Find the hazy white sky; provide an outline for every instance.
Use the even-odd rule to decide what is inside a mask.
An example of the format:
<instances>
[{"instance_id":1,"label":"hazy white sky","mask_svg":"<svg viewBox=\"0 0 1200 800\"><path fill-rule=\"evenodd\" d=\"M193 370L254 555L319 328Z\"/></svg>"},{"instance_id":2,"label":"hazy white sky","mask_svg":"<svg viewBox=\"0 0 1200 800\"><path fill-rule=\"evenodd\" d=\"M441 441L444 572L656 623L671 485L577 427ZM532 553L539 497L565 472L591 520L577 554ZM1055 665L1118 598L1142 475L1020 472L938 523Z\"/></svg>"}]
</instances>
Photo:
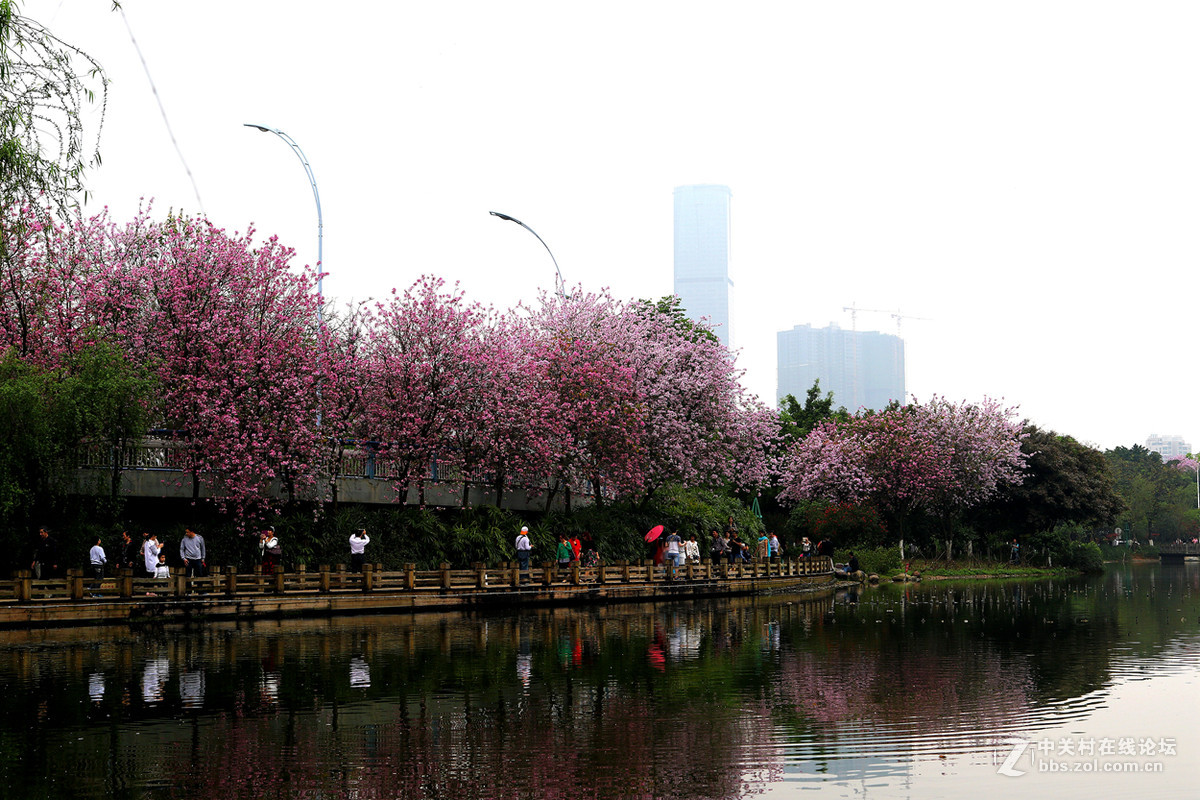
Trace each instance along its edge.
<instances>
[{"instance_id":1,"label":"hazy white sky","mask_svg":"<svg viewBox=\"0 0 1200 800\"><path fill-rule=\"evenodd\" d=\"M200 200L173 145L122 18L105 0L23 0L21 11L101 60L112 79L100 169L92 174L93 210L107 204L119 221L132 216L141 198L154 198L156 210L202 211L224 228L279 235L305 264L316 260L316 211L302 165L279 138L242 127L248 121L283 129L302 146L316 174L324 215L325 293L341 300L379 296L428 272L459 282L470 297L503 309L553 287L553 266L536 238L487 214L494 209L521 218L549 243L567 280L629 299L672 292L672 189L685 183L719 183L731 186L735 336L748 387L771 403L775 386L775 333L801 323L851 325L844 306L895 310L926 319L905 321L909 391L924 399L935 393L957 400L1001 397L1034 422L1102 447L1140 443L1152 432L1181 434L1200 448L1195 406L1200 380L1191 355L1200 330L1192 308L1200 202L1200 5L1193 2L607 2L327 2L248 0L195 3L123 0L124 14L140 46ZM896 332L891 317L862 313L857 327Z\"/></svg>"}]
</instances>

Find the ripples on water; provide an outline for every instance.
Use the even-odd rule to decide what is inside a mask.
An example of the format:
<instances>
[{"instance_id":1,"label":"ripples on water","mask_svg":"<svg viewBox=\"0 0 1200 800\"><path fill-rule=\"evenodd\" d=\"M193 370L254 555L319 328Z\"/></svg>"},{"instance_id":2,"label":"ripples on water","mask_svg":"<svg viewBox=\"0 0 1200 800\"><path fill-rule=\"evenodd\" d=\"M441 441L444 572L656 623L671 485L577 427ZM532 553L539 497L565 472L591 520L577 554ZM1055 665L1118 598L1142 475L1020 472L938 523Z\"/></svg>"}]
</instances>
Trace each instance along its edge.
<instances>
[{"instance_id":1,"label":"ripples on water","mask_svg":"<svg viewBox=\"0 0 1200 800\"><path fill-rule=\"evenodd\" d=\"M512 616L379 617L132 631L123 629L0 634L0 676L6 701L0 708L0 782L12 797L232 797L291 796L451 798L659 797L722 798L814 788L833 795L936 796L938 785L921 776L923 763L968 770L981 764L988 779L976 793L1005 796L993 762L1011 738L1035 739L1044 731L1085 729L1095 714L1112 711L1122 683L1200 674L1200 571L1147 567L1111 572L1101 579L887 586L818 599L795 597L530 612Z\"/></svg>"}]
</instances>

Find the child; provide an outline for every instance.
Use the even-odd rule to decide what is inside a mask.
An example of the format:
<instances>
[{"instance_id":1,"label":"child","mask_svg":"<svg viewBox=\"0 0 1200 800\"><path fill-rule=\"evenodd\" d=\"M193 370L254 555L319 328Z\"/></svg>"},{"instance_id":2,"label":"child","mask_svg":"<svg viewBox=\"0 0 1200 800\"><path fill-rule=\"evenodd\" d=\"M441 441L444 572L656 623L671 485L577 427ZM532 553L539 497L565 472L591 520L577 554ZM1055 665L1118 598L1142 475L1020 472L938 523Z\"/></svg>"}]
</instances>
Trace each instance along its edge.
<instances>
[{"instance_id":1,"label":"child","mask_svg":"<svg viewBox=\"0 0 1200 800\"><path fill-rule=\"evenodd\" d=\"M169 568L166 561L166 553L159 553L157 566L154 575L154 579L166 579L170 577Z\"/></svg>"}]
</instances>

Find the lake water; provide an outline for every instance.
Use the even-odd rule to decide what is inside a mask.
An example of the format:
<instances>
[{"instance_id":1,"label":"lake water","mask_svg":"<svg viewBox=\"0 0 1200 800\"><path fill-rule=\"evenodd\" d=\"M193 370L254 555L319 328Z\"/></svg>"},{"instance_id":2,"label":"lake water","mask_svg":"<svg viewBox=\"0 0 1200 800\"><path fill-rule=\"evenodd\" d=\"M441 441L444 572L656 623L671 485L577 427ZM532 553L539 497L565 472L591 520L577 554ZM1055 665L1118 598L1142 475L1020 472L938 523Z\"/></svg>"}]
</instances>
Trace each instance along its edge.
<instances>
[{"instance_id":1,"label":"lake water","mask_svg":"<svg viewBox=\"0 0 1200 800\"><path fill-rule=\"evenodd\" d=\"M102 629L0 632L0 790L5 798L277 798L496 798L973 797L1045 797L1061 792L1108 798L1195 797L1200 775L1200 568L1147 566L1114 568L1099 578L892 585L817 599L799 596L548 610L496 615L388 616L207 625L191 629Z\"/></svg>"}]
</instances>

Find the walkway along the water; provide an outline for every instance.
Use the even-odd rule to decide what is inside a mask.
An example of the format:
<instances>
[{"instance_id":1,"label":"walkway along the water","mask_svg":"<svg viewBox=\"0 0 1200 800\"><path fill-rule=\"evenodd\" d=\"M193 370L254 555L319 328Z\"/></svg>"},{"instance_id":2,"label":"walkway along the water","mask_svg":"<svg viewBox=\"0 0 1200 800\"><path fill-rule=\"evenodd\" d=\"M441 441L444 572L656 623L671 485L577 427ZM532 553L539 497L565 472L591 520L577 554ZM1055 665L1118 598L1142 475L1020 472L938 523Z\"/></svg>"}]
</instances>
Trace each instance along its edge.
<instances>
[{"instance_id":1,"label":"walkway along the water","mask_svg":"<svg viewBox=\"0 0 1200 800\"><path fill-rule=\"evenodd\" d=\"M365 565L363 573L350 573L342 566L263 575L257 567L253 573L239 573L233 568L215 568L204 578L177 576L160 580L134 577L130 569L99 582L74 569L64 578L35 580L26 572L0 585L0 627L31 627L153 621L192 621L228 618L250 619L268 617L436 610L472 608L481 610L514 605L647 601L832 588L835 581L832 560L824 556L810 559L741 563L735 565L706 563L682 566L619 563L588 568L575 565L564 571L549 563L521 574L513 563L489 567L479 564L470 569L416 570L412 564L400 571L382 571L378 565Z\"/></svg>"}]
</instances>

